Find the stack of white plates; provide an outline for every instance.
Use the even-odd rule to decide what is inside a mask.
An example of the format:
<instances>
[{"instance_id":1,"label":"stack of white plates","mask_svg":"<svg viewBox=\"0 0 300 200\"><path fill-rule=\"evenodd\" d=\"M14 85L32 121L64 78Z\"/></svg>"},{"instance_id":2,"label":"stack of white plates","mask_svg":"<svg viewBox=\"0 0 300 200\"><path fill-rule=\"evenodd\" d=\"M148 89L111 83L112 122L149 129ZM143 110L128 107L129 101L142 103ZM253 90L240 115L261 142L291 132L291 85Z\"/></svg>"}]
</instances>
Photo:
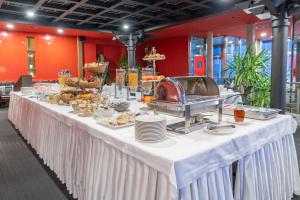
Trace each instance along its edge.
<instances>
[{"instance_id":1,"label":"stack of white plates","mask_svg":"<svg viewBox=\"0 0 300 200\"><path fill-rule=\"evenodd\" d=\"M136 139L145 142L156 142L162 140L166 137L166 119L164 116L158 115L141 115L135 118L135 135Z\"/></svg>"},{"instance_id":2,"label":"stack of white plates","mask_svg":"<svg viewBox=\"0 0 300 200\"><path fill-rule=\"evenodd\" d=\"M33 95L33 87L21 87L21 94L25 96L29 96Z\"/></svg>"}]
</instances>

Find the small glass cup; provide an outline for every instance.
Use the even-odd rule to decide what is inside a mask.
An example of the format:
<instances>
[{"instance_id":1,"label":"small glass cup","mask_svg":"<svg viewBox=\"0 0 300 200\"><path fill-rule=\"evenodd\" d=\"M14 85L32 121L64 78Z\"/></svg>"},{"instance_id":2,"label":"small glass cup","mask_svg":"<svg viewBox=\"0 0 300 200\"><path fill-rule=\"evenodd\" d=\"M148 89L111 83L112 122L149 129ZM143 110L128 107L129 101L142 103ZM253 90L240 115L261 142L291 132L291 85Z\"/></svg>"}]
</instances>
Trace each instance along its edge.
<instances>
[{"instance_id":1,"label":"small glass cup","mask_svg":"<svg viewBox=\"0 0 300 200\"><path fill-rule=\"evenodd\" d=\"M125 85L125 70L120 68L118 69L116 69L116 76L115 93L115 98L122 98L123 96L123 89Z\"/></svg>"},{"instance_id":2,"label":"small glass cup","mask_svg":"<svg viewBox=\"0 0 300 200\"><path fill-rule=\"evenodd\" d=\"M244 121L245 116L245 112L241 103L238 103L235 109L234 110L234 119L236 123L243 123Z\"/></svg>"},{"instance_id":3,"label":"small glass cup","mask_svg":"<svg viewBox=\"0 0 300 200\"><path fill-rule=\"evenodd\" d=\"M152 87L152 82L147 82L149 79L150 81L152 76L153 78L153 68L143 68L142 71L142 88L145 96L146 95L150 95Z\"/></svg>"}]
</instances>

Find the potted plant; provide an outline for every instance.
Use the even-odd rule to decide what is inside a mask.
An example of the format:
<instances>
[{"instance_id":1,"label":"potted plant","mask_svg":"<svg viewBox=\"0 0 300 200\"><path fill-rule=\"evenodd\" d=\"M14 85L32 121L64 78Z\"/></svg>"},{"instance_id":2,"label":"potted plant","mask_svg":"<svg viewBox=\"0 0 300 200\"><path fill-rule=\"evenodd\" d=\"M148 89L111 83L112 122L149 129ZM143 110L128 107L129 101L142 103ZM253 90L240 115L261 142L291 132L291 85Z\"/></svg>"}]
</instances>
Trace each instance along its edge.
<instances>
[{"instance_id":1,"label":"potted plant","mask_svg":"<svg viewBox=\"0 0 300 200\"><path fill-rule=\"evenodd\" d=\"M229 76L233 81L233 87L239 90L242 95L244 103L255 106L264 107L269 107L270 103L270 95L271 81L269 76L266 71L267 67L266 62L270 59L266 52L262 51L258 53L255 52L253 46L249 46L244 54L239 54L235 55L232 61L228 63L227 71L229 71Z\"/></svg>"}]
</instances>

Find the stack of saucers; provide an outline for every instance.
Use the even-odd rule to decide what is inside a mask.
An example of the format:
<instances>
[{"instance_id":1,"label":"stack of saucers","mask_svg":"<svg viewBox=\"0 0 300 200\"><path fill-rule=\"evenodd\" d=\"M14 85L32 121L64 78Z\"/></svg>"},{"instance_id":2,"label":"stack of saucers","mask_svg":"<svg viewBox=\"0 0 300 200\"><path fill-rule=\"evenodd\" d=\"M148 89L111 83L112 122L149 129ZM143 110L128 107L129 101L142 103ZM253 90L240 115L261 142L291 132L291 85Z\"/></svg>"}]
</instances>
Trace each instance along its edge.
<instances>
[{"instance_id":1,"label":"stack of saucers","mask_svg":"<svg viewBox=\"0 0 300 200\"><path fill-rule=\"evenodd\" d=\"M145 142L156 142L165 139L166 135L166 119L164 116L158 115L141 115L135 118L135 136L137 140Z\"/></svg>"}]
</instances>

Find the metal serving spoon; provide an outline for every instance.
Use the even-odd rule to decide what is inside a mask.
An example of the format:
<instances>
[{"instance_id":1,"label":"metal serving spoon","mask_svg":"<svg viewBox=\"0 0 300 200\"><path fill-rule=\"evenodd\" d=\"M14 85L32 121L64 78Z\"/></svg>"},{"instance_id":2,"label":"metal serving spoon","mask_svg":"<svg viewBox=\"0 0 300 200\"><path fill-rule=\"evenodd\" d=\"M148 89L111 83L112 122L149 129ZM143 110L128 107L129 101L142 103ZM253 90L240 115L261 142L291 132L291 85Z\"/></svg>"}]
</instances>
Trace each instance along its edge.
<instances>
[{"instance_id":1,"label":"metal serving spoon","mask_svg":"<svg viewBox=\"0 0 300 200\"><path fill-rule=\"evenodd\" d=\"M237 126L233 125L218 125L208 124L207 127L208 130L212 130L222 128L234 128Z\"/></svg>"}]
</instances>

